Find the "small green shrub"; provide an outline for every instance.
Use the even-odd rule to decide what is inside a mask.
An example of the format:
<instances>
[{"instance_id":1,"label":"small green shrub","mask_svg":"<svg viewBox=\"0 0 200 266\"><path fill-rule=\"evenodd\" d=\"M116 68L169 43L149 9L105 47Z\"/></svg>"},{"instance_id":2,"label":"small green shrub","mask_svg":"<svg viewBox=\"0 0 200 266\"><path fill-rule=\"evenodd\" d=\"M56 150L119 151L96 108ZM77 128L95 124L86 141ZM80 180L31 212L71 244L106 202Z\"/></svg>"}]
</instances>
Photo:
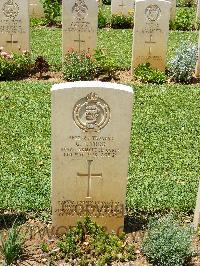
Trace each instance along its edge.
<instances>
[{"instance_id":1,"label":"small green shrub","mask_svg":"<svg viewBox=\"0 0 200 266\"><path fill-rule=\"evenodd\" d=\"M198 50L197 46L187 42L183 42L177 50L176 50L174 58L169 62L170 67L169 70L169 74L171 78L172 81L186 83L190 82L192 78L192 75L194 71L197 59L197 54Z\"/></svg>"},{"instance_id":2,"label":"small green shrub","mask_svg":"<svg viewBox=\"0 0 200 266\"><path fill-rule=\"evenodd\" d=\"M106 5L111 5L111 0L102 0L102 3Z\"/></svg>"},{"instance_id":3,"label":"small green shrub","mask_svg":"<svg viewBox=\"0 0 200 266\"><path fill-rule=\"evenodd\" d=\"M106 27L107 23L107 17L105 12L104 11L103 7L100 6L98 10L98 28L102 28Z\"/></svg>"},{"instance_id":4,"label":"small green shrub","mask_svg":"<svg viewBox=\"0 0 200 266\"><path fill-rule=\"evenodd\" d=\"M79 53L75 51L71 50L72 51L69 51L65 57L64 63L63 66L63 71L64 79L68 81L90 80L94 78L96 66L93 58L89 52L82 51Z\"/></svg>"},{"instance_id":5,"label":"small green shrub","mask_svg":"<svg viewBox=\"0 0 200 266\"><path fill-rule=\"evenodd\" d=\"M21 234L20 236L20 232L15 225L8 231L8 234L6 238L6 239L1 238L1 241L0 250L5 261L6 265L10 265L17 259L18 259L23 252L24 237Z\"/></svg>"},{"instance_id":6,"label":"small green shrub","mask_svg":"<svg viewBox=\"0 0 200 266\"><path fill-rule=\"evenodd\" d=\"M45 16L46 22L46 24L50 26L56 25L61 22L59 20L61 13L61 9L60 5L59 0L41 0L43 4Z\"/></svg>"},{"instance_id":7,"label":"small green shrub","mask_svg":"<svg viewBox=\"0 0 200 266\"><path fill-rule=\"evenodd\" d=\"M147 231L144 237L142 245L142 250L144 254L151 263L154 263L159 266L181 266L189 259L193 256L194 252L191 250L192 236L192 230L187 226L182 226L176 221L172 215L167 216L150 222L148 225Z\"/></svg>"},{"instance_id":8,"label":"small green shrub","mask_svg":"<svg viewBox=\"0 0 200 266\"><path fill-rule=\"evenodd\" d=\"M98 73L99 72L105 72L110 76L114 75L113 74L113 73L117 68L113 59L109 57L103 49L97 49L94 55L94 57L96 61L96 65Z\"/></svg>"},{"instance_id":9,"label":"small green shrub","mask_svg":"<svg viewBox=\"0 0 200 266\"><path fill-rule=\"evenodd\" d=\"M46 242L42 242L40 246L42 251L45 253L48 253L49 251L49 247L47 243Z\"/></svg>"},{"instance_id":10,"label":"small green shrub","mask_svg":"<svg viewBox=\"0 0 200 266\"><path fill-rule=\"evenodd\" d=\"M176 5L178 6L176 7L195 7L196 5L196 1L194 0L178 0Z\"/></svg>"},{"instance_id":11,"label":"small green shrub","mask_svg":"<svg viewBox=\"0 0 200 266\"><path fill-rule=\"evenodd\" d=\"M166 83L166 76L164 72L154 69L151 68L150 63L145 63L147 64L142 64L138 66L135 70L134 74L137 80L138 80L144 83L148 83L163 84L165 81Z\"/></svg>"},{"instance_id":12,"label":"small green shrub","mask_svg":"<svg viewBox=\"0 0 200 266\"><path fill-rule=\"evenodd\" d=\"M120 14L112 15L111 20L111 27L115 29L126 29L133 28L134 24L133 14L133 10L130 15L131 16L125 16Z\"/></svg>"},{"instance_id":13,"label":"small green shrub","mask_svg":"<svg viewBox=\"0 0 200 266\"><path fill-rule=\"evenodd\" d=\"M78 222L77 226L68 230L68 231L61 241L57 244L67 261L71 259L76 259L79 263L78 265L95 265L103 266L104 265L109 264L114 261L125 261L134 259L134 249L133 245L129 244L125 241L125 235L118 236L114 234L110 234L106 233L104 229L91 220L90 218L86 217L82 222Z\"/></svg>"},{"instance_id":14,"label":"small green shrub","mask_svg":"<svg viewBox=\"0 0 200 266\"><path fill-rule=\"evenodd\" d=\"M177 12L175 21L171 21L170 24L170 29L175 30L186 31L190 31L195 30L196 25L195 24L195 9L193 8L184 7L182 8L177 9Z\"/></svg>"},{"instance_id":15,"label":"small green shrub","mask_svg":"<svg viewBox=\"0 0 200 266\"><path fill-rule=\"evenodd\" d=\"M10 80L14 79L21 78L28 75L30 72L30 70L31 58L29 53L25 52L21 54L19 53L12 53L4 52L2 48L0 51L0 80Z\"/></svg>"}]
</instances>

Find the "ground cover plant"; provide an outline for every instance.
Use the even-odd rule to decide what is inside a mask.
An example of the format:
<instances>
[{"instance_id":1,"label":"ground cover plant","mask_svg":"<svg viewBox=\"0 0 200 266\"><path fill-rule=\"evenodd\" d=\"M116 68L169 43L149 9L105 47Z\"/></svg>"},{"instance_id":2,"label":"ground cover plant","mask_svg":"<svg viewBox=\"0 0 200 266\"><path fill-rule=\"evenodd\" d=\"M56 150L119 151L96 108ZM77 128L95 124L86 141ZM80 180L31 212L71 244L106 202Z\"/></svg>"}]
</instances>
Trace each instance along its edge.
<instances>
[{"instance_id":1,"label":"ground cover plant","mask_svg":"<svg viewBox=\"0 0 200 266\"><path fill-rule=\"evenodd\" d=\"M134 248L133 244L131 244L125 241L126 239L125 234L118 236L114 234L108 234L103 227L99 226L88 217L86 217L82 222L78 222L76 227L69 229L58 244L60 251L67 262L75 260L80 265L89 265L89 263L96 265L102 266L107 264L110 265L114 261L130 261L135 259Z\"/></svg>"},{"instance_id":2,"label":"ground cover plant","mask_svg":"<svg viewBox=\"0 0 200 266\"><path fill-rule=\"evenodd\" d=\"M71 51L68 51L65 57L63 67L63 76L65 80L70 81L86 80L90 80L94 79L95 71L95 64L94 59L89 50L85 52L86 51L80 51L82 52L78 53L72 49Z\"/></svg>"},{"instance_id":3,"label":"ground cover plant","mask_svg":"<svg viewBox=\"0 0 200 266\"><path fill-rule=\"evenodd\" d=\"M2 49L0 49L0 81L3 80L11 80L13 79L22 78L26 76L30 73L31 67L31 57L29 53L25 51L22 54L18 53L9 53L4 50L2 46Z\"/></svg>"},{"instance_id":4,"label":"ground cover plant","mask_svg":"<svg viewBox=\"0 0 200 266\"><path fill-rule=\"evenodd\" d=\"M194 252L192 249L192 229L188 226L181 226L177 220L172 215L168 215L170 216L163 217L157 220L151 221L149 222L148 226L142 245L142 250L149 260L151 262L159 266L181 266L188 261L189 261L194 254Z\"/></svg>"},{"instance_id":5,"label":"ground cover plant","mask_svg":"<svg viewBox=\"0 0 200 266\"><path fill-rule=\"evenodd\" d=\"M2 237L1 235L0 244L0 252L3 255L6 265L10 265L14 263L22 254L24 249L23 244L24 246L24 238L20 233L18 229L15 224L14 224L10 230L9 228L9 230L6 237Z\"/></svg>"},{"instance_id":6,"label":"ground cover plant","mask_svg":"<svg viewBox=\"0 0 200 266\"><path fill-rule=\"evenodd\" d=\"M138 80L144 83L148 83L163 84L165 81L166 83L166 76L164 72L154 69L151 68L150 63L145 63L147 64L142 64L137 67L134 72L134 77Z\"/></svg>"}]
</instances>

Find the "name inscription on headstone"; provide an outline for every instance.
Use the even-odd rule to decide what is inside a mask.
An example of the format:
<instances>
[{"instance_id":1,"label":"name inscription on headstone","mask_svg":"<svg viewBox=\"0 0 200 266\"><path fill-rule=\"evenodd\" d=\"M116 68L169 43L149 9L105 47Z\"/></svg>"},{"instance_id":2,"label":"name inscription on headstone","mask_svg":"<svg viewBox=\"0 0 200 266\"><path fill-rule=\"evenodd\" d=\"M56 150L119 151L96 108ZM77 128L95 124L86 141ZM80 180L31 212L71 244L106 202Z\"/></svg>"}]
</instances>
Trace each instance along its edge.
<instances>
[{"instance_id":1,"label":"name inscription on headstone","mask_svg":"<svg viewBox=\"0 0 200 266\"><path fill-rule=\"evenodd\" d=\"M146 1L140 0L136 2L136 7L134 29L133 48L132 69L132 73L138 65L145 63L149 63L154 68L164 71L165 67L166 56L169 25L170 6L170 2L164 1L160 1L148 0Z\"/></svg>"},{"instance_id":2,"label":"name inscription on headstone","mask_svg":"<svg viewBox=\"0 0 200 266\"><path fill-rule=\"evenodd\" d=\"M72 49L78 52L80 52L84 50L88 52L88 48L91 52L96 48L97 30L97 19L98 5L96 0L88 1L90 0L63 0L63 56Z\"/></svg>"},{"instance_id":3,"label":"name inscription on headstone","mask_svg":"<svg viewBox=\"0 0 200 266\"><path fill-rule=\"evenodd\" d=\"M10 52L14 52L26 50L27 52L29 49L29 24L28 9L28 5L27 1L11 0L5 0L0 2L0 18L1 16L0 23L0 46L4 48L5 51Z\"/></svg>"}]
</instances>

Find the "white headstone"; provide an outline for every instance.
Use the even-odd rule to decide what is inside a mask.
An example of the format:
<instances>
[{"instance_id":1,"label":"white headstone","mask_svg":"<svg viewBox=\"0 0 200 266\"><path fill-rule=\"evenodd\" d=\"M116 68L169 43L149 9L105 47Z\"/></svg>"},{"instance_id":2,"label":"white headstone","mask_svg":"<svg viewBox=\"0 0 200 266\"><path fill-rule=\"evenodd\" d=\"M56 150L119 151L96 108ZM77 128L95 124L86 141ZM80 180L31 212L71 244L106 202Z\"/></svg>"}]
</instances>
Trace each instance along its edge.
<instances>
[{"instance_id":1,"label":"white headstone","mask_svg":"<svg viewBox=\"0 0 200 266\"><path fill-rule=\"evenodd\" d=\"M41 18L45 17L43 5L41 1L42 0L29 0L29 11L30 17L35 18Z\"/></svg>"},{"instance_id":2,"label":"white headstone","mask_svg":"<svg viewBox=\"0 0 200 266\"><path fill-rule=\"evenodd\" d=\"M200 77L200 32L199 30L199 34L198 47L198 57L196 65L195 75L196 77Z\"/></svg>"},{"instance_id":3,"label":"white headstone","mask_svg":"<svg viewBox=\"0 0 200 266\"><path fill-rule=\"evenodd\" d=\"M29 24L28 5L28 1L26 0L1 0L0 3L0 47L3 47L5 52L10 52L29 51Z\"/></svg>"},{"instance_id":4,"label":"white headstone","mask_svg":"<svg viewBox=\"0 0 200 266\"><path fill-rule=\"evenodd\" d=\"M145 63L150 63L151 67L163 71L165 70L166 57L167 49L167 45L169 28L170 8L170 2L161 0L137 0L136 3L135 13L133 41L132 71L139 65Z\"/></svg>"},{"instance_id":5,"label":"white headstone","mask_svg":"<svg viewBox=\"0 0 200 266\"><path fill-rule=\"evenodd\" d=\"M122 15L126 16L131 15L129 16L133 15L134 10L135 0L112 0L111 3L111 11L112 15Z\"/></svg>"},{"instance_id":6,"label":"white headstone","mask_svg":"<svg viewBox=\"0 0 200 266\"><path fill-rule=\"evenodd\" d=\"M98 2L95 0L63 0L63 10L62 14L63 28L63 58L66 54L66 53L72 49L77 52L86 51L89 49L92 54L96 48L97 37L98 17Z\"/></svg>"},{"instance_id":7,"label":"white headstone","mask_svg":"<svg viewBox=\"0 0 200 266\"><path fill-rule=\"evenodd\" d=\"M124 85L111 83L88 81L90 82L72 82L54 85L52 89L52 214L53 226L57 228L57 234L66 231L67 227L75 225L77 221L88 215L100 224L106 227L108 231L114 231L118 232L123 230L126 190L128 170L128 162L132 109L132 88Z\"/></svg>"}]
</instances>

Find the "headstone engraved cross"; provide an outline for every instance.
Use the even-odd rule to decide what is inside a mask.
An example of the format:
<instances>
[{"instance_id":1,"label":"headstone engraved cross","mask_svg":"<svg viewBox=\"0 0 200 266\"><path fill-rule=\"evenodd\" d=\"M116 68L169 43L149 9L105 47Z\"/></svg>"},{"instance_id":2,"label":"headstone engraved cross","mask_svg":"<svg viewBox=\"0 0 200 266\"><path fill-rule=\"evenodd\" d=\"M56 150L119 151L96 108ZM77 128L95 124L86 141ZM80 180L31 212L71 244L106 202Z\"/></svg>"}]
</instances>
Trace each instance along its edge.
<instances>
[{"instance_id":1,"label":"headstone engraved cross","mask_svg":"<svg viewBox=\"0 0 200 266\"><path fill-rule=\"evenodd\" d=\"M32 12L31 16L34 17L35 17L36 11L35 13L35 9L37 5L36 3L31 3L30 5Z\"/></svg>"},{"instance_id":2,"label":"headstone engraved cross","mask_svg":"<svg viewBox=\"0 0 200 266\"><path fill-rule=\"evenodd\" d=\"M87 195L86 197L87 199L91 198L90 194L91 186L91 181L92 177L101 178L102 178L102 173L97 174L91 173L91 167L93 160L87 160L88 164L88 172L87 174L77 173L77 176L80 177L87 177L88 179L87 191Z\"/></svg>"},{"instance_id":3,"label":"headstone engraved cross","mask_svg":"<svg viewBox=\"0 0 200 266\"><path fill-rule=\"evenodd\" d=\"M95 0L63 0L62 3L63 7L62 18L63 32L62 43L63 57L63 61L66 54L72 50L77 52L84 51L88 52L93 53L96 48L97 37L98 17L98 2Z\"/></svg>"},{"instance_id":4,"label":"headstone engraved cross","mask_svg":"<svg viewBox=\"0 0 200 266\"><path fill-rule=\"evenodd\" d=\"M128 167L128 156L131 126L132 100L133 93L131 88L125 85L110 83L89 81L91 82L72 82L54 85L52 89L52 219L54 228L57 228L57 234L62 233L66 231L69 226L73 226L85 216L89 216L98 223L106 227L108 231L114 231L118 233L122 230L124 222L124 215Z\"/></svg>"},{"instance_id":5,"label":"headstone engraved cross","mask_svg":"<svg viewBox=\"0 0 200 266\"><path fill-rule=\"evenodd\" d=\"M122 12L123 14L123 9L125 5L124 6L124 1L122 0L121 4L118 4L120 5L118 6L122 8Z\"/></svg>"},{"instance_id":6,"label":"headstone engraved cross","mask_svg":"<svg viewBox=\"0 0 200 266\"><path fill-rule=\"evenodd\" d=\"M167 49L167 44L169 27L170 9L170 2L162 0L138 0L136 2L134 28L132 64L132 73L138 65L146 63L150 63L151 67L163 71L165 70L165 66Z\"/></svg>"},{"instance_id":7,"label":"headstone engraved cross","mask_svg":"<svg viewBox=\"0 0 200 266\"><path fill-rule=\"evenodd\" d=\"M29 24L28 5L28 1L26 0L1 0L0 3L0 46L4 48L4 51L9 52L16 52L29 51Z\"/></svg>"},{"instance_id":8,"label":"headstone engraved cross","mask_svg":"<svg viewBox=\"0 0 200 266\"><path fill-rule=\"evenodd\" d=\"M111 3L111 11L112 15L121 15L128 16L132 15L133 11L134 11L134 7L135 1L133 0L112 0Z\"/></svg>"},{"instance_id":9,"label":"headstone engraved cross","mask_svg":"<svg viewBox=\"0 0 200 266\"><path fill-rule=\"evenodd\" d=\"M73 41L78 43L78 51L80 54L81 48L81 43L85 43L85 40L81 40L81 35L79 32L79 36L78 40L75 40Z\"/></svg>"},{"instance_id":10,"label":"headstone engraved cross","mask_svg":"<svg viewBox=\"0 0 200 266\"><path fill-rule=\"evenodd\" d=\"M13 38L13 34L10 35L10 40L5 42L11 44L11 49L13 49L13 44L17 44L18 42L19 41L15 41Z\"/></svg>"},{"instance_id":11,"label":"headstone engraved cross","mask_svg":"<svg viewBox=\"0 0 200 266\"><path fill-rule=\"evenodd\" d=\"M43 18L45 16L44 11L44 10L41 0L29 0L29 11L30 17L35 18Z\"/></svg>"}]
</instances>

